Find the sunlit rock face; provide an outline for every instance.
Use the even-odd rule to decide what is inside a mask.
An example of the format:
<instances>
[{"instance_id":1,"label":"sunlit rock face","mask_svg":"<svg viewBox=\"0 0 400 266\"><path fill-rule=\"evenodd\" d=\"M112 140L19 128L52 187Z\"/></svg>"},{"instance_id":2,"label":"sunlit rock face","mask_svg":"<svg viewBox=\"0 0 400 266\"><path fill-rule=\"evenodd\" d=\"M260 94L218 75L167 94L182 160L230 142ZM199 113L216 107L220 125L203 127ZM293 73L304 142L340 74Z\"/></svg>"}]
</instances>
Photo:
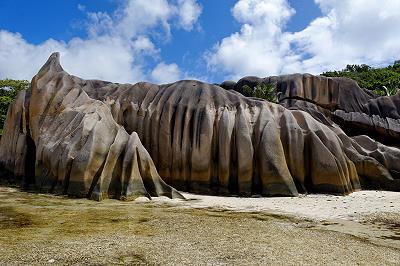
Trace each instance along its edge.
<instances>
[{"instance_id":1,"label":"sunlit rock face","mask_svg":"<svg viewBox=\"0 0 400 266\"><path fill-rule=\"evenodd\" d=\"M84 80L66 73L61 67L58 54L53 54L32 81L31 90L20 94L9 110L4 133L0 146L0 160L5 167L17 176L23 176L26 183L34 183L37 189L99 199L110 197L125 199L132 199L139 195L181 197L170 185L181 190L199 193L226 195L296 196L300 193L325 193L346 194L366 186L396 190L400 189L399 181L393 178L400 170L400 149L386 146L366 136L349 137L327 116L320 111L316 100L303 101L315 105L316 113L291 105L280 105L257 99L245 97L235 90L226 90L219 86L188 80L162 85L141 82L134 85L113 83L95 80ZM330 94L314 85L310 96ZM288 98L282 90L279 96ZM285 76L274 78L285 80ZM230 82L233 87L238 84ZM306 76L311 79L318 77Z\"/></svg>"},{"instance_id":2,"label":"sunlit rock face","mask_svg":"<svg viewBox=\"0 0 400 266\"><path fill-rule=\"evenodd\" d=\"M142 196L155 196L182 197L177 191L165 183L160 177L147 150L142 145L137 133L133 132L128 133L123 126L116 123L107 104L89 96L82 87L85 81L70 75L63 70L59 63L59 54L53 54L39 72L32 80L30 91L20 93L13 105L9 108L6 125L0 147L0 159L3 165L17 176L23 176L25 183L33 183L38 190L65 194L78 197L88 197L99 200L109 197L127 200ZM97 81L88 81L88 84L94 84L93 90L106 83Z\"/></svg>"},{"instance_id":3,"label":"sunlit rock face","mask_svg":"<svg viewBox=\"0 0 400 266\"><path fill-rule=\"evenodd\" d=\"M400 92L396 95L388 97L380 97L365 89L361 89L355 81L347 78L332 78L307 74L291 74L293 75L274 76L265 78L251 77L245 77L236 82L224 82L221 86L227 89L237 91L242 93L243 86L247 85L253 87L262 84L274 84L278 97L279 103L287 108L301 110L305 111L309 113L320 122L330 125L334 122L342 128L348 135L355 136L364 134L389 145L400 147Z\"/></svg>"}]
</instances>

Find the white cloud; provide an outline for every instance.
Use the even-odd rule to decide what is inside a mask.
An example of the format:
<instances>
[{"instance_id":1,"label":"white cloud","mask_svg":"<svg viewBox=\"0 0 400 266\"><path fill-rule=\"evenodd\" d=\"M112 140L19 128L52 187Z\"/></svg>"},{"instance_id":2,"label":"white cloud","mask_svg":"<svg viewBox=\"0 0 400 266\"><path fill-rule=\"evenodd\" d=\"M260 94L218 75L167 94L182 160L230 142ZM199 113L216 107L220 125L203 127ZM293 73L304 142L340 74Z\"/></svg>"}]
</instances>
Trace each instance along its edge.
<instances>
[{"instance_id":1,"label":"white cloud","mask_svg":"<svg viewBox=\"0 0 400 266\"><path fill-rule=\"evenodd\" d=\"M145 33L149 29L157 26L161 24L169 35L170 28L169 19L173 16L173 12L174 6L170 4L165 0L154 0L150 1L146 0L134 0L129 2L126 6L118 11L116 16L118 21L115 26L112 30L116 30L120 33L122 33L124 37L131 38L136 35Z\"/></svg>"},{"instance_id":2,"label":"white cloud","mask_svg":"<svg viewBox=\"0 0 400 266\"><path fill-rule=\"evenodd\" d=\"M214 48L212 52L208 54L208 62L210 67L215 70L223 70L229 73L231 78L236 79L245 75L258 75L262 76L268 73L277 73L281 72L282 66L282 60L291 60L290 53L290 44L288 38L287 33L282 32L282 28L290 17L294 14L294 10L290 8L286 0L239 0L232 10L235 19L242 24L241 30L224 39L218 44ZM289 58L285 59L286 55Z\"/></svg>"},{"instance_id":3,"label":"white cloud","mask_svg":"<svg viewBox=\"0 0 400 266\"><path fill-rule=\"evenodd\" d=\"M151 77L154 82L162 84L169 83L179 80L181 76L181 73L177 65L173 63L174 64L166 64L162 62L155 67L151 73Z\"/></svg>"},{"instance_id":4,"label":"white cloud","mask_svg":"<svg viewBox=\"0 0 400 266\"><path fill-rule=\"evenodd\" d=\"M117 38L103 37L92 39L83 40L79 38L75 38L66 43L53 40L49 40L39 45L34 45L30 44L23 39L21 35L12 33L5 31L0 31L0 76L17 79L29 79L34 76L47 59L52 52L59 51L62 55L62 65L69 73L78 75L84 78L96 78L123 82L128 81L138 80L144 77L139 67L132 66L134 59L132 51L124 42Z\"/></svg>"},{"instance_id":5,"label":"white cloud","mask_svg":"<svg viewBox=\"0 0 400 266\"><path fill-rule=\"evenodd\" d=\"M94 37L105 34L109 34L113 31L114 27L114 21L110 15L108 13L104 12L88 12L87 14L88 18L87 25L87 30L89 37ZM115 33L120 34L120 31Z\"/></svg>"},{"instance_id":6,"label":"white cloud","mask_svg":"<svg viewBox=\"0 0 400 266\"><path fill-rule=\"evenodd\" d=\"M400 1L386 0L369 0L367 5L364 0L315 0L322 13L321 17L314 19L303 31L291 32L286 31L286 25L295 13L286 0L239 0L231 10L233 16L241 25L240 31L233 33L216 44L206 55L207 62L210 69L219 73L226 73L227 77L236 79L246 75L267 76L277 74L299 72L321 73L326 70L341 69L347 64L355 64L364 63L372 65L388 64L400 58ZM0 78L7 77L29 79L34 75L52 52L60 51L62 55L62 63L66 70L73 74L87 78L96 78L120 82L133 82L146 79L161 82L166 82L190 76L175 64L165 64L161 57L160 48L156 45L154 39L168 41L171 37L171 28L175 27L189 31L193 30L202 11L201 5L196 0L127 0L112 14L103 12L89 13L86 28L88 33L86 38L74 38L64 42L51 39L39 44L28 43L20 34L0 29ZM153 70L149 69L148 61L159 63ZM77 7L81 10L88 10L81 7Z\"/></svg>"},{"instance_id":7,"label":"white cloud","mask_svg":"<svg viewBox=\"0 0 400 266\"><path fill-rule=\"evenodd\" d=\"M77 7L78 10L84 12L86 10L86 6L81 4L78 4Z\"/></svg>"},{"instance_id":8,"label":"white cloud","mask_svg":"<svg viewBox=\"0 0 400 266\"><path fill-rule=\"evenodd\" d=\"M384 0L369 0L367 5L364 0L314 0L320 8L323 15L311 22L304 30L294 33L285 31L285 27L288 21L295 13L286 0L239 0L232 9L232 13L235 19L242 24L240 32L236 32L217 43L213 49L206 54L210 69L217 71L225 71L229 78L237 78L247 75L257 75L262 76L298 72L308 72L316 74L328 70L343 68L346 64L363 63L374 65L389 63L400 57L400 5L400 1Z\"/></svg>"},{"instance_id":9,"label":"white cloud","mask_svg":"<svg viewBox=\"0 0 400 266\"><path fill-rule=\"evenodd\" d=\"M178 5L179 23L182 28L186 30L190 31L193 29L193 25L195 24L199 17L202 11L202 7L194 0L178 0Z\"/></svg>"},{"instance_id":10,"label":"white cloud","mask_svg":"<svg viewBox=\"0 0 400 266\"><path fill-rule=\"evenodd\" d=\"M88 13L87 30L88 38L73 38L66 42L50 39L42 43L35 45L28 42L19 34L0 29L0 78L31 79L52 52L57 51L61 52L62 65L69 73L90 79L101 79L119 82L134 82L150 78L154 79L153 73L157 73L157 67L167 66L171 77L179 79L180 70L176 64L167 65L159 64L153 72L149 71L145 58L150 57L155 61L160 61L160 50L151 39L155 36L160 37L160 27L164 33L166 39L170 38L170 27L181 21L182 15L177 11L184 5L199 7L196 1L180 1L172 3L165 0L129 0L114 13L110 14L104 12ZM191 30L197 20L200 13L193 12L189 9L190 19L184 19L184 30ZM81 10L86 10L81 6L77 7ZM164 76L158 80L164 80Z\"/></svg>"},{"instance_id":11,"label":"white cloud","mask_svg":"<svg viewBox=\"0 0 400 266\"><path fill-rule=\"evenodd\" d=\"M281 26L294 14L294 10L290 7L286 0L239 0L232 10L233 15L238 22L256 25L266 25L273 28Z\"/></svg>"},{"instance_id":12,"label":"white cloud","mask_svg":"<svg viewBox=\"0 0 400 266\"><path fill-rule=\"evenodd\" d=\"M307 59L302 62L302 68L309 71L314 72L324 70L341 68L350 63L364 63L375 65L391 63L396 59L400 57L400 20L400 1L384 0L370 0L367 5L364 0L315 0L323 12L323 16L313 21L307 28L300 32L293 34L292 38L295 45L299 47L300 53L310 55Z\"/></svg>"},{"instance_id":13,"label":"white cloud","mask_svg":"<svg viewBox=\"0 0 400 266\"><path fill-rule=\"evenodd\" d=\"M19 33L16 34L1 30L0 33L0 78L30 79L39 69L40 67L46 60L52 51L57 51L63 49L63 44L53 40L49 40L39 45L33 45L26 42Z\"/></svg>"}]
</instances>

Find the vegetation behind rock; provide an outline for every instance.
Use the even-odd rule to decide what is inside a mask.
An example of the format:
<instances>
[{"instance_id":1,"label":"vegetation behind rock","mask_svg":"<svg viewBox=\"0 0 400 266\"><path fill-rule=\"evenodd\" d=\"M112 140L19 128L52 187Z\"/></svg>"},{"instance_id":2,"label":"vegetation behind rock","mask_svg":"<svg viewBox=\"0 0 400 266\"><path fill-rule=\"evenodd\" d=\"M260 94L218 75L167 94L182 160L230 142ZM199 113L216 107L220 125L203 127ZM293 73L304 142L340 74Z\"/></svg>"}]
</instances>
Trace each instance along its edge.
<instances>
[{"instance_id":1,"label":"vegetation behind rock","mask_svg":"<svg viewBox=\"0 0 400 266\"><path fill-rule=\"evenodd\" d=\"M364 64L360 65L349 65L344 69L340 71L331 71L325 72L321 75L328 77L347 77L352 79L356 81L359 85L361 87L372 91L376 94L382 96L388 96L395 95L400 88L400 59L392 65L390 65L384 68L373 68L369 66Z\"/></svg>"},{"instance_id":2,"label":"vegetation behind rock","mask_svg":"<svg viewBox=\"0 0 400 266\"><path fill-rule=\"evenodd\" d=\"M271 84L260 84L253 88L247 85L243 86L242 89L244 94L249 96L263 99L267 100L271 102L277 102L277 98L275 90L275 87Z\"/></svg>"},{"instance_id":3,"label":"vegetation behind rock","mask_svg":"<svg viewBox=\"0 0 400 266\"><path fill-rule=\"evenodd\" d=\"M15 98L17 96L18 92L27 88L31 85L30 84L27 80L22 80L2 79L4 80L0 80L0 135L1 135L4 124L9 106Z\"/></svg>"}]
</instances>

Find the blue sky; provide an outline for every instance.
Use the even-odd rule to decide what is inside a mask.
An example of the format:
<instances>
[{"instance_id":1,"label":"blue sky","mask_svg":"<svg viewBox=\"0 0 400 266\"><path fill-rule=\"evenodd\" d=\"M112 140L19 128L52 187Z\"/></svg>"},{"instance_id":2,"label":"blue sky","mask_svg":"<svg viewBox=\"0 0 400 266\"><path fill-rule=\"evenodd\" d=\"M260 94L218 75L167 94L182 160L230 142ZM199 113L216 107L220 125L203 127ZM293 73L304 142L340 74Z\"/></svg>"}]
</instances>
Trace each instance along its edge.
<instances>
[{"instance_id":1,"label":"blue sky","mask_svg":"<svg viewBox=\"0 0 400 266\"><path fill-rule=\"evenodd\" d=\"M2 15L0 17L0 28L15 32L19 32L29 41L35 44L38 44L50 38L67 41L71 38L76 36L85 37L85 32L83 26L78 24L84 23L86 19L86 13L78 9L78 5L86 6L86 11L95 12L107 12L112 13L119 5L122 1L112 0L102 0L98 1L84 0L39 0L35 1L17 0L0 0L0 7ZM185 34L181 31L177 31L173 41L167 47L179 47L180 40L189 41L193 39L193 37L197 40L204 40L199 44L196 42L192 41L191 48L204 50L217 41L233 32L238 30L240 26L233 18L231 14L231 9L237 0L205 0L200 2L203 8L203 12L200 21L204 34ZM321 14L320 10L313 0L292 0L288 2L297 12L288 24L288 31L296 31L304 29L311 21ZM175 60L175 54L182 52L176 49L171 49L169 52Z\"/></svg>"},{"instance_id":2,"label":"blue sky","mask_svg":"<svg viewBox=\"0 0 400 266\"><path fill-rule=\"evenodd\" d=\"M61 50L63 65L70 73L88 78L98 78L121 82L132 82L143 80L162 83L184 78L202 79L211 82L221 82L226 79L237 79L245 75L264 76L297 72L308 72L316 74L329 69L340 69L348 63L367 63L373 65L388 64L400 57L399 40L399 28L387 25L399 22L400 7L397 0L372 0L368 7L359 0L236 0L105 0L101 1L79 0L39 0L35 1L15 0L0 0L0 77L23 78L30 79L53 50ZM368 44L363 40L375 36L379 37ZM375 25L370 25L371 19L375 20ZM137 14L146 14L141 17Z\"/></svg>"}]
</instances>

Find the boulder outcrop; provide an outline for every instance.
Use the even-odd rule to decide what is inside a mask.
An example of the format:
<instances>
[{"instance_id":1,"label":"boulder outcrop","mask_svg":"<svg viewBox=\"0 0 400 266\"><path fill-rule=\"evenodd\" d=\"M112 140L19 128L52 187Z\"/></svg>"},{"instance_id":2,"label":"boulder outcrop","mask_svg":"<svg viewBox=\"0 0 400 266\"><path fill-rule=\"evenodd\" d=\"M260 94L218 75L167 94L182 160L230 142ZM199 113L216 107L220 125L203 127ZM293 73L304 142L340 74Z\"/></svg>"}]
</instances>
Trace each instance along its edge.
<instances>
[{"instance_id":1,"label":"boulder outcrop","mask_svg":"<svg viewBox=\"0 0 400 266\"><path fill-rule=\"evenodd\" d=\"M110 197L128 200L140 196L163 196L183 198L179 192L165 183L160 177L147 150L143 146L136 132L129 133L120 125L116 123L107 104L88 96L81 86L84 81L66 73L59 64L59 54L52 55L36 76L32 79L31 88L28 92L21 92L14 103L10 106L7 116L6 124L0 146L0 160L4 167L16 176L22 177L25 184L32 184L41 191L52 192L78 197L88 197L98 200ZM108 84L104 82L89 81L95 91L97 85Z\"/></svg>"},{"instance_id":2,"label":"boulder outcrop","mask_svg":"<svg viewBox=\"0 0 400 266\"><path fill-rule=\"evenodd\" d=\"M58 54L53 54L32 81L31 89L20 94L9 110L3 137L0 144L0 162L16 176L23 176L26 182L34 183L37 189L77 196L85 196L100 200L108 197L131 199L138 195L166 195L172 197L182 197L173 187L190 192L229 195L295 196L299 193L326 193L345 194L366 187L400 190L400 185L397 174L400 170L400 149L384 145L367 136L348 137L325 111L331 114L342 106L344 112L359 111L361 101L366 101L368 94L361 94L350 103L335 94L335 85L324 86L315 83L312 90L303 89L305 108L291 104L284 106L253 98L246 97L235 91L226 90L218 86L191 80L184 80L169 84L159 85L143 82L132 85L93 80L84 80L68 74L61 67ZM301 89L291 90L290 81L284 91L285 77L275 77L277 84L281 84L280 100L289 99L287 95L295 99L300 99ZM230 87L234 87L239 83L227 82ZM388 117L396 114L388 112Z\"/></svg>"},{"instance_id":3,"label":"boulder outcrop","mask_svg":"<svg viewBox=\"0 0 400 266\"><path fill-rule=\"evenodd\" d=\"M337 123L349 136L367 135L379 141L389 145L400 146L400 92L396 95L388 97L380 97L365 89L361 89L355 81L347 78L333 78L321 76L315 76L308 74L293 74L291 75L276 76L261 78L251 76L240 79L237 83L227 82L222 83L221 86L229 90L233 90L243 93L242 87L245 85L252 87L263 84L274 84L278 97L279 103L287 108L306 111L319 121L328 124Z\"/></svg>"}]
</instances>

